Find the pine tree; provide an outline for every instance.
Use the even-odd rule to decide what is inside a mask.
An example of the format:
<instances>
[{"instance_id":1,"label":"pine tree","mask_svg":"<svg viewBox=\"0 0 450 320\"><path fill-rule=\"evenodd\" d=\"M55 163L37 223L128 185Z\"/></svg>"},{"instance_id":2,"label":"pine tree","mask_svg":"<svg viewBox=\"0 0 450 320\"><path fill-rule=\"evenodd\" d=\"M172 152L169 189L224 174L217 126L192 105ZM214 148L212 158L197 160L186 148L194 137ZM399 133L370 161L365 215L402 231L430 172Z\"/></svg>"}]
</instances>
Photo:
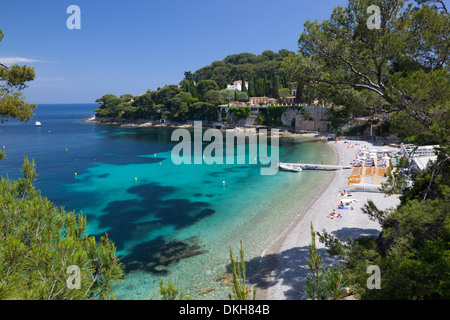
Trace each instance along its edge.
<instances>
[{"instance_id":1,"label":"pine tree","mask_svg":"<svg viewBox=\"0 0 450 320\"><path fill-rule=\"evenodd\" d=\"M253 75L250 78L249 83L249 87L248 94L249 92L249 97L251 97L255 96L255 77Z\"/></svg>"},{"instance_id":2,"label":"pine tree","mask_svg":"<svg viewBox=\"0 0 450 320\"><path fill-rule=\"evenodd\" d=\"M74 211L66 212L63 207L59 208L41 195L40 191L35 188L33 183L36 177L35 164L25 159L23 167L24 178L14 181L1 177L0 182L0 254L0 299L30 300L56 300L113 299L112 285L123 277L123 267L116 256L116 248L106 235L98 240L86 235L86 218L80 214L76 215Z\"/></svg>"},{"instance_id":3,"label":"pine tree","mask_svg":"<svg viewBox=\"0 0 450 320\"><path fill-rule=\"evenodd\" d=\"M280 82L279 77L277 74L274 78L272 90L272 98L279 98Z\"/></svg>"},{"instance_id":4,"label":"pine tree","mask_svg":"<svg viewBox=\"0 0 450 320\"><path fill-rule=\"evenodd\" d=\"M242 239L240 242L240 262L238 257L234 258L233 253L231 246L229 252L231 264L232 271L233 281L232 293L229 294L230 299L239 300L256 300L256 287L251 288L247 288L246 281L246 269Z\"/></svg>"}]
</instances>

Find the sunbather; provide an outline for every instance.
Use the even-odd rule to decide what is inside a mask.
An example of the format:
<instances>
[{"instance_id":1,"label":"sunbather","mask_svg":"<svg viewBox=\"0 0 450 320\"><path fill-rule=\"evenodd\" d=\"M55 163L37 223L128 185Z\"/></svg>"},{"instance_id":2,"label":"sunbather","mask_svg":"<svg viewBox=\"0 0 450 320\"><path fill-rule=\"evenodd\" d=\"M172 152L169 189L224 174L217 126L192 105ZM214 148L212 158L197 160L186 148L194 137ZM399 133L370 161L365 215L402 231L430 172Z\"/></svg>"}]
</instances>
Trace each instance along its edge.
<instances>
[{"instance_id":1,"label":"sunbather","mask_svg":"<svg viewBox=\"0 0 450 320\"><path fill-rule=\"evenodd\" d=\"M333 218L334 215L335 217L336 212L334 208L333 210L327 217Z\"/></svg>"}]
</instances>

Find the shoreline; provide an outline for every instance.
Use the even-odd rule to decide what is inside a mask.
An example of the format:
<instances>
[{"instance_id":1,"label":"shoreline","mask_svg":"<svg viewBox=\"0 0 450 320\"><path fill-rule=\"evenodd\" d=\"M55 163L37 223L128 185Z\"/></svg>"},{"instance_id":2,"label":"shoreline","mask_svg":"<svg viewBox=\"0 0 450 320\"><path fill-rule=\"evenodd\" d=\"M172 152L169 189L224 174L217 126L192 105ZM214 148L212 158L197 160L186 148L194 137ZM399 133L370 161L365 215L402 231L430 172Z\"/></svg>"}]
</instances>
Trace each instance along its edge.
<instances>
[{"instance_id":1,"label":"shoreline","mask_svg":"<svg viewBox=\"0 0 450 320\"><path fill-rule=\"evenodd\" d=\"M100 118L98 119L94 116L88 119L81 120L82 122L106 125L118 125L122 127L139 128L159 128L163 127L168 128L194 128L193 122L167 123L154 123L148 120L138 119L133 121L119 118ZM326 140L330 134L326 134L317 132L304 131L298 132L286 127L269 127L261 125L258 127L263 127L269 130L275 129L279 130L279 137L312 137L321 140ZM221 131L226 131L228 130L242 132L254 132L259 125L243 126L235 124L225 124L221 123L221 128L218 128L218 124L202 124L202 127L210 129L214 128Z\"/></svg>"},{"instance_id":2,"label":"shoreline","mask_svg":"<svg viewBox=\"0 0 450 320\"><path fill-rule=\"evenodd\" d=\"M330 176L324 183L317 194L308 202L307 206L298 212L296 217L292 222L264 251L260 261L260 265L258 269L252 277L252 283L257 285L257 300L273 300L269 293L270 284L276 281L276 270L280 264L279 256L282 252L282 247L286 240L300 224L309 210L317 203L321 196L323 194L327 193L330 185L333 180L336 179L337 171L330 171ZM340 164L339 157L336 148L332 148L334 155L333 164L337 165ZM303 134L303 136L312 137L312 134ZM261 272L264 276L259 276Z\"/></svg>"},{"instance_id":3,"label":"shoreline","mask_svg":"<svg viewBox=\"0 0 450 320\"><path fill-rule=\"evenodd\" d=\"M339 210L343 217L332 219L326 217L332 210L337 208L339 201L344 198L340 197L339 192L346 188L347 177L351 174L351 170L337 170L330 173L330 177L314 198L302 209L297 213L297 217L290 224L263 253L260 265L251 278L251 283L257 286L257 298L263 300L298 300L305 299L301 292L306 282L306 277L308 273L308 262L309 254L308 247L311 242L310 226L312 222L315 232L321 232L325 231L345 241L350 237L354 238L362 236L377 236L381 230L381 224L371 220L361 210L362 206L371 198L381 211L399 204L398 194L388 197L381 193L353 192L352 197L359 201L352 205L353 210ZM344 141L326 143L333 149L335 156L334 165L348 165L355 155L358 148L348 149ZM330 267L336 264L336 259L329 256L324 245L317 240L317 247L324 260L324 267ZM352 143L371 148L377 148L372 142L360 140L353 140Z\"/></svg>"}]
</instances>

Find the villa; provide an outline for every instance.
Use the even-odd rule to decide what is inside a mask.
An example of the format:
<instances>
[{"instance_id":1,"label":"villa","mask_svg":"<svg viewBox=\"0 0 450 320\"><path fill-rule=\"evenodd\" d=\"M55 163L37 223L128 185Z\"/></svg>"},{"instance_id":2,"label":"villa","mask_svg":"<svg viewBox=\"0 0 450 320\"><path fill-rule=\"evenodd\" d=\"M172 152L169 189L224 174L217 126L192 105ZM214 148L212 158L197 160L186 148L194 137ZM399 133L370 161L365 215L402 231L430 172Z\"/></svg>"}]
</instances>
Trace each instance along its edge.
<instances>
[{"instance_id":1,"label":"villa","mask_svg":"<svg viewBox=\"0 0 450 320\"><path fill-rule=\"evenodd\" d=\"M228 84L226 89L233 90L243 91L242 90L242 81L240 80L238 81L234 81L234 83L232 84ZM248 81L245 81L245 86L248 92Z\"/></svg>"},{"instance_id":2,"label":"villa","mask_svg":"<svg viewBox=\"0 0 450 320\"><path fill-rule=\"evenodd\" d=\"M267 97L249 97L249 104L250 106L254 106L263 104L268 105L274 105L279 104L279 103L278 99L271 98Z\"/></svg>"}]
</instances>

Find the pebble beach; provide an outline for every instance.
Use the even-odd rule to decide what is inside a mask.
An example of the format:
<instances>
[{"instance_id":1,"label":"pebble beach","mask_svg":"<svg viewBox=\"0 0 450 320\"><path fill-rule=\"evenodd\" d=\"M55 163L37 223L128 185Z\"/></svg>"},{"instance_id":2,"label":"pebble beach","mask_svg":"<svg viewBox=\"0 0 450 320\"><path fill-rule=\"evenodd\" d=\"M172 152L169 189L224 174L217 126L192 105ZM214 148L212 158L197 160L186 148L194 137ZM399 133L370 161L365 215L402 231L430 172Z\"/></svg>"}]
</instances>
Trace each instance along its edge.
<instances>
[{"instance_id":1,"label":"pebble beach","mask_svg":"<svg viewBox=\"0 0 450 320\"><path fill-rule=\"evenodd\" d=\"M268 300L296 300L307 299L302 293L308 272L308 262L309 254L308 247L311 243L311 222L315 231L325 231L343 240L365 236L375 236L380 233L382 225L377 221L371 221L367 215L363 213L361 209L368 200L372 200L377 207L382 210L395 207L400 203L398 195L387 196L383 193L367 192L351 192L351 197L344 197L340 195L343 190L351 190L348 185L349 177L352 173L351 169L330 171L330 178L329 182L311 203L308 207L302 209L292 223L266 250L261 260L260 269L251 280L258 288L258 298ZM336 163L329 163L333 165L349 165L356 157L357 151L364 147L379 150L389 148L384 146L377 146L370 142L352 140L350 141L328 141L329 146L333 148L336 155ZM316 245L324 260L326 267L334 266L337 262L335 258L329 256L324 245L316 239ZM337 209L340 202L349 198L357 200L346 210ZM328 216L334 210L340 214L339 218Z\"/></svg>"}]
</instances>

